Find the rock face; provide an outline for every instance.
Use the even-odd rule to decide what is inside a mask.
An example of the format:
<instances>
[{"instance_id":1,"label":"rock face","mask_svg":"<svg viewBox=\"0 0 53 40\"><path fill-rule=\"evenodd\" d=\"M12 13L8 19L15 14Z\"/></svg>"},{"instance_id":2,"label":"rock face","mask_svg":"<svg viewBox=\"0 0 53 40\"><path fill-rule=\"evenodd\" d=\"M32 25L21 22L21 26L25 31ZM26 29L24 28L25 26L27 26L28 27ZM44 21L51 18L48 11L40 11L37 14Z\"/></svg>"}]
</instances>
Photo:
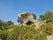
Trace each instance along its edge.
<instances>
[{"instance_id":1,"label":"rock face","mask_svg":"<svg viewBox=\"0 0 53 40\"><path fill-rule=\"evenodd\" d=\"M38 27L44 23L44 22L36 20L36 17L33 13L29 12L23 12L25 13L20 13L22 14L18 15L18 20L20 23L20 25L28 25L35 24L37 28L40 28Z\"/></svg>"},{"instance_id":2,"label":"rock face","mask_svg":"<svg viewBox=\"0 0 53 40\"><path fill-rule=\"evenodd\" d=\"M21 13L18 17L18 20L21 21L22 26L23 25L27 25L34 24L35 20L35 16L34 18L35 15L33 13L27 12L23 12L25 13Z\"/></svg>"}]
</instances>

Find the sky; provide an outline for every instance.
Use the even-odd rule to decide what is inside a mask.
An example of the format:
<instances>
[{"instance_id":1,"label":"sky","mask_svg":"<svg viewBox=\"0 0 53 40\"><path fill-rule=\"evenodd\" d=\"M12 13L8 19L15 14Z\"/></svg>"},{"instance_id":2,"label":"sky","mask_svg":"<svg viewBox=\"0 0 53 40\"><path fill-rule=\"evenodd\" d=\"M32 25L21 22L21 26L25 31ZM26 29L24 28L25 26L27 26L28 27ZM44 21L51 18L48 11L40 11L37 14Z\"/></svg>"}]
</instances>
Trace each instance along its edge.
<instances>
[{"instance_id":1,"label":"sky","mask_svg":"<svg viewBox=\"0 0 53 40\"><path fill-rule=\"evenodd\" d=\"M23 12L31 12L35 14L38 20L39 18L39 16L47 11L47 10L52 11L53 11L53 0L0 0L0 19L4 20L2 21L7 21L11 20L12 21L16 24L17 24L17 19L19 14Z\"/></svg>"}]
</instances>

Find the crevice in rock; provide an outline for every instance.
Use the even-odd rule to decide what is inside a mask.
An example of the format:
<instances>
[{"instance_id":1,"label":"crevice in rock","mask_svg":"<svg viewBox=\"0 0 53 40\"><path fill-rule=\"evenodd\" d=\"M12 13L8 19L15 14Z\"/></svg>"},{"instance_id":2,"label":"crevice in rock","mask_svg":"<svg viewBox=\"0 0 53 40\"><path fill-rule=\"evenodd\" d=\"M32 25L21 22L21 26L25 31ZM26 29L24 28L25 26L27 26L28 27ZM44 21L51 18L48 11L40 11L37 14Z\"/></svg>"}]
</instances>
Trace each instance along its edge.
<instances>
[{"instance_id":1,"label":"crevice in rock","mask_svg":"<svg viewBox=\"0 0 53 40\"><path fill-rule=\"evenodd\" d=\"M29 20L26 24L26 25L30 25L34 23L33 22Z\"/></svg>"}]
</instances>

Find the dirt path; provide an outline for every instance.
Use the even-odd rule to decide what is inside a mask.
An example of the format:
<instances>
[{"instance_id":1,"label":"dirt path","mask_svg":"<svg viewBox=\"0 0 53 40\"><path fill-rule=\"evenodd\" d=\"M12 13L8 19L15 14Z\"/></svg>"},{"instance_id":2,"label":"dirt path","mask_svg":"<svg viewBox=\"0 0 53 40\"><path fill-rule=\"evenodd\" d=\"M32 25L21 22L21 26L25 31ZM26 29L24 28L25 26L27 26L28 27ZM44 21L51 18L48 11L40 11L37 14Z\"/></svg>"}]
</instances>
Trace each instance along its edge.
<instances>
[{"instance_id":1,"label":"dirt path","mask_svg":"<svg viewBox=\"0 0 53 40\"><path fill-rule=\"evenodd\" d=\"M53 40L53 34L49 36L47 36L48 40Z\"/></svg>"},{"instance_id":2,"label":"dirt path","mask_svg":"<svg viewBox=\"0 0 53 40\"><path fill-rule=\"evenodd\" d=\"M14 29L8 29L8 31L12 31Z\"/></svg>"}]
</instances>

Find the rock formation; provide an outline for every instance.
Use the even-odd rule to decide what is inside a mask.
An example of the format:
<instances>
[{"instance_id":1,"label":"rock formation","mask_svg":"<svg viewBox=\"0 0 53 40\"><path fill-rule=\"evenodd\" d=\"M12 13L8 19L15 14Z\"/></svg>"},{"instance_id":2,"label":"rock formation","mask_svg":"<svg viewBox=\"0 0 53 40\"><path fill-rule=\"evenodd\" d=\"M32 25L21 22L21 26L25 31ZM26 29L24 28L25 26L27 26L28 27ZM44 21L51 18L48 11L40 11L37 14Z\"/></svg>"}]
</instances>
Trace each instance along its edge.
<instances>
[{"instance_id":1,"label":"rock formation","mask_svg":"<svg viewBox=\"0 0 53 40\"><path fill-rule=\"evenodd\" d=\"M36 17L33 13L29 12L23 12L25 13L20 13L18 16L18 20L20 23L20 25L28 25L35 24L37 28L38 27L39 27L41 23L42 22L38 23L40 22L36 20Z\"/></svg>"},{"instance_id":2,"label":"rock formation","mask_svg":"<svg viewBox=\"0 0 53 40\"><path fill-rule=\"evenodd\" d=\"M34 14L33 14L29 12L23 12L25 13L21 13L18 17L18 20L23 22L22 23L22 24L25 23L23 24L29 25L34 23L35 22L31 21L35 19Z\"/></svg>"}]
</instances>

